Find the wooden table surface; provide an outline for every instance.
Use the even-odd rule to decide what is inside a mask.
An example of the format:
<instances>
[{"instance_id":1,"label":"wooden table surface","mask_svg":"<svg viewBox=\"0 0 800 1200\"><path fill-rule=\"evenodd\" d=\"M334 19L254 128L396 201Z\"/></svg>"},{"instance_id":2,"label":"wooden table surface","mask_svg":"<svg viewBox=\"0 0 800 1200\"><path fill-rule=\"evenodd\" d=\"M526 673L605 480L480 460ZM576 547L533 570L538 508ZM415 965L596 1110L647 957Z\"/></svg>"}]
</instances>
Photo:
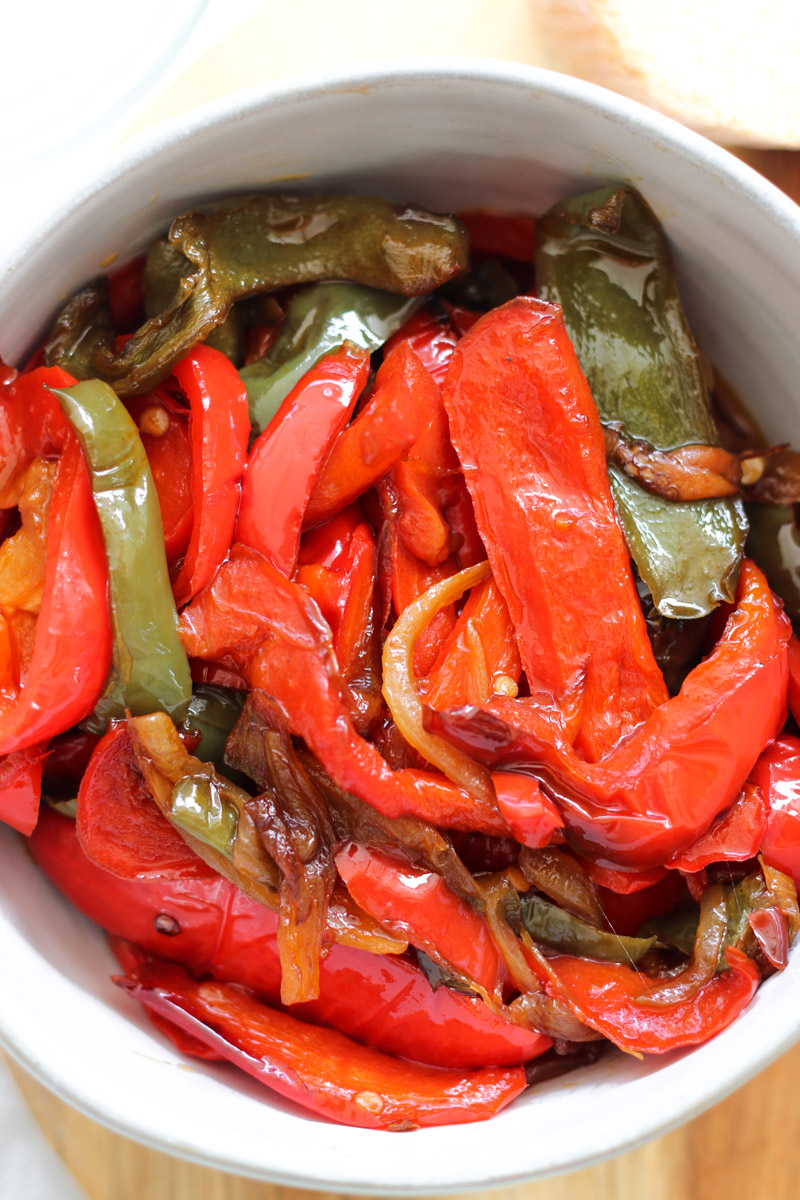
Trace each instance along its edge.
<instances>
[{"instance_id":1,"label":"wooden table surface","mask_svg":"<svg viewBox=\"0 0 800 1200\"><path fill-rule=\"evenodd\" d=\"M766 1197L770 1200L796 1200L800 1192L798 1161L794 1156L800 1125L800 1045L724 1102L677 1131L610 1162L568 1176L485 1194L499 1200L710 1200ZM43 1129L92 1200L313 1200L314 1193L253 1182L188 1164L142 1147L108 1131L64 1104L12 1064L18 1084ZM748 151L740 155L800 202L800 152ZM149 124L154 117L168 116L176 96L171 92L159 111L146 113L140 124ZM250 81L239 74L239 85Z\"/></svg>"}]
</instances>

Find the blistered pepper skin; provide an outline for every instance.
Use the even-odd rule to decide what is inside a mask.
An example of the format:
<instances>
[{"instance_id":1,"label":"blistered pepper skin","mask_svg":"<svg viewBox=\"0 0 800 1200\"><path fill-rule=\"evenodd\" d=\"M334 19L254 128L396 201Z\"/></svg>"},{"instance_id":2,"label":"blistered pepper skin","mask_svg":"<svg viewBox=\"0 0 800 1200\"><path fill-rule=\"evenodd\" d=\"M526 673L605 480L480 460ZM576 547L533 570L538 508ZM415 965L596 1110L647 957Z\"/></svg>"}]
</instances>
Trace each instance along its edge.
<instances>
[{"instance_id":1,"label":"blistered pepper skin","mask_svg":"<svg viewBox=\"0 0 800 1200\"><path fill-rule=\"evenodd\" d=\"M412 297L430 291L467 268L468 236L456 219L409 207L396 208L383 201L361 196L252 196L228 206L194 210L174 218L168 241L187 258L191 271L183 276L169 307L145 323L117 353L110 324L102 322L102 300L86 303L86 290L67 304L57 321L45 350L47 362L64 366L80 379L98 378L113 385L120 395L133 395L150 390L165 379L174 365L223 322L236 300L290 286L327 279L350 281Z\"/></svg>"},{"instance_id":2,"label":"blistered pepper skin","mask_svg":"<svg viewBox=\"0 0 800 1200\"><path fill-rule=\"evenodd\" d=\"M536 266L538 295L562 305L564 320L603 421L620 423L626 434L666 450L693 443L718 444L700 358L681 306L666 239L652 210L633 188L615 185L559 202L536 222ZM681 503L648 494L614 467L609 472L623 530L640 573L663 616L692 618L704 615L721 602L733 599L748 524L740 501L720 500Z\"/></svg>"}]
</instances>

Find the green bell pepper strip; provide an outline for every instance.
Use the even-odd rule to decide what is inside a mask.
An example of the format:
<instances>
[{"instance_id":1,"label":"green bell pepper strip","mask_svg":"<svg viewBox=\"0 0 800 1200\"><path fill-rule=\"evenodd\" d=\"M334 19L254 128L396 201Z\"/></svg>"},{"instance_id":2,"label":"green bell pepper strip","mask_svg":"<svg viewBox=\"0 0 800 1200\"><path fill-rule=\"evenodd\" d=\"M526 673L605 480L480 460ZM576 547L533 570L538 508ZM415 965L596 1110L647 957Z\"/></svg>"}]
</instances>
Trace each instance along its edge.
<instances>
[{"instance_id":1,"label":"green bell pepper strip","mask_svg":"<svg viewBox=\"0 0 800 1200\"><path fill-rule=\"evenodd\" d=\"M701 361L681 306L666 239L652 210L633 188L614 186L583 194L553 207L537 223L536 276L539 296L562 304L564 320L603 422L620 422L626 434L668 451L687 444L718 444ZM614 466L609 473L623 531L640 574L664 617L696 618L733 599L748 524L740 500L671 501L646 492Z\"/></svg>"},{"instance_id":2,"label":"green bell pepper strip","mask_svg":"<svg viewBox=\"0 0 800 1200\"><path fill-rule=\"evenodd\" d=\"M240 715L246 696L244 692L203 683L194 685L186 720L188 726L199 731L202 739L196 749L196 757L205 762L211 762L220 771L228 770L224 760L226 741Z\"/></svg>"},{"instance_id":3,"label":"green bell pepper strip","mask_svg":"<svg viewBox=\"0 0 800 1200\"><path fill-rule=\"evenodd\" d=\"M124 716L126 709L137 715L163 709L177 722L184 718L192 692L188 660L177 635L177 615L170 585L158 498L138 429L111 387L96 379L63 389L52 389L79 439L90 470L95 508L100 519L108 562L113 639L111 667L105 688L85 726L93 732L104 732L109 719Z\"/></svg>"},{"instance_id":4,"label":"green bell pepper strip","mask_svg":"<svg viewBox=\"0 0 800 1200\"><path fill-rule=\"evenodd\" d=\"M102 378L124 396L146 393L166 378L175 363L225 321L235 301L285 287L327 279L342 279L411 296L428 292L464 271L468 260L468 237L457 219L361 196L270 196L251 196L224 208L190 211L173 220L168 241L185 256L194 269L183 276L169 307L140 327L118 354L108 330L86 325L83 313L75 313L75 301L68 301L45 348L46 361L64 364L77 376Z\"/></svg>"},{"instance_id":5,"label":"green bell pepper strip","mask_svg":"<svg viewBox=\"0 0 800 1200\"><path fill-rule=\"evenodd\" d=\"M147 255L143 275L145 315L150 320L169 309L180 287L182 278L191 272L191 264L184 254L169 242L166 236L153 241ZM245 332L240 310L234 305L224 321L205 338L205 344L219 350L236 365L241 361Z\"/></svg>"},{"instance_id":6,"label":"green bell pepper strip","mask_svg":"<svg viewBox=\"0 0 800 1200\"><path fill-rule=\"evenodd\" d=\"M764 572L772 588L783 600L786 612L797 629L800 625L800 534L792 506L772 506L768 504L751 504L747 506L750 529L747 541L747 552Z\"/></svg>"},{"instance_id":7,"label":"green bell pepper strip","mask_svg":"<svg viewBox=\"0 0 800 1200\"><path fill-rule=\"evenodd\" d=\"M655 935L645 938L623 936L594 927L562 909L544 897L536 894L525 894L520 897L521 917L525 927L536 942L542 942L563 952L602 961L636 964L655 945L656 939Z\"/></svg>"},{"instance_id":8,"label":"green bell pepper strip","mask_svg":"<svg viewBox=\"0 0 800 1200\"><path fill-rule=\"evenodd\" d=\"M348 341L371 352L381 347L425 301L425 296L410 299L379 289L353 284L330 282L304 288L292 299L282 331L266 357L243 368L239 374L246 385L253 435L262 432L274 417L283 401L299 381L323 356L332 352Z\"/></svg>"}]
</instances>

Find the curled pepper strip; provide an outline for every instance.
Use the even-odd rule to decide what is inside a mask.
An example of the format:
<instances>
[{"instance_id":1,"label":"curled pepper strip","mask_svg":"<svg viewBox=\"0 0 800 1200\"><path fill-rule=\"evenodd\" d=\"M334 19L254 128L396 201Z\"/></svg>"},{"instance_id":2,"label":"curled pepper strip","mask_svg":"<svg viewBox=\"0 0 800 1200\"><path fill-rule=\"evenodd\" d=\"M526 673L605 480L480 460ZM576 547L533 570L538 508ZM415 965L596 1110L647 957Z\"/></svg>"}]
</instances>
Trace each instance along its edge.
<instances>
[{"instance_id":1,"label":"curled pepper strip","mask_svg":"<svg viewBox=\"0 0 800 1200\"><path fill-rule=\"evenodd\" d=\"M457 345L442 388L452 436L475 507L475 515L496 582L508 606L531 693L547 696L560 712L566 736L589 761L600 759L668 697L664 682L653 657L608 482L604 437L595 405L566 332L558 306L520 296L481 318Z\"/></svg>"},{"instance_id":2,"label":"curled pepper strip","mask_svg":"<svg viewBox=\"0 0 800 1200\"><path fill-rule=\"evenodd\" d=\"M398 730L411 745L450 780L490 803L493 799L493 788L487 771L472 759L454 748L444 739L425 730L423 723L423 707L414 671L414 652L419 635L440 610L458 600L465 590L485 580L490 572L487 562L468 568L430 588L403 612L385 641L383 652L383 694Z\"/></svg>"},{"instance_id":3,"label":"curled pepper strip","mask_svg":"<svg viewBox=\"0 0 800 1200\"><path fill-rule=\"evenodd\" d=\"M217 983L198 983L177 966L154 962L142 965L131 978L116 978L116 982L138 1000L279 1093L304 1107L345 1124L366 1128L397 1130L481 1120L496 1114L527 1087L523 1068L488 1068L468 1074L393 1060L351 1041L336 1031L308 1025L287 1014L267 1008L242 990Z\"/></svg>"},{"instance_id":4,"label":"curled pepper strip","mask_svg":"<svg viewBox=\"0 0 800 1200\"><path fill-rule=\"evenodd\" d=\"M689 998L665 1007L648 1007L643 1004L651 984L645 976L626 966L567 956L558 956L548 961L552 975L545 986L549 995L564 999L580 1019L625 1051L635 1054L649 1053L658 1054L705 1042L728 1026L751 1001L761 980L758 969L745 954L731 946L726 952L729 969L714 978Z\"/></svg>"},{"instance_id":5,"label":"curled pepper strip","mask_svg":"<svg viewBox=\"0 0 800 1200\"><path fill-rule=\"evenodd\" d=\"M553 741L552 728L532 705L497 699L484 709L467 708L443 714L428 710L428 725L486 763L532 772L558 803L573 839L586 854L640 870L658 867L706 832L714 818L732 804L765 745L777 736L784 723L787 680L787 643L792 630L757 566L745 559L739 581L738 601L712 654L690 673L678 695L658 707L630 738L598 763L583 763L566 742Z\"/></svg>"},{"instance_id":6,"label":"curled pepper strip","mask_svg":"<svg viewBox=\"0 0 800 1200\"><path fill-rule=\"evenodd\" d=\"M302 524L320 470L335 440L345 427L358 397L366 384L369 370L369 359L367 351L349 343L336 352L327 355L306 373L285 399L274 418L254 443L247 460L236 534L238 541L259 551L288 576L292 575L296 566Z\"/></svg>"},{"instance_id":7,"label":"curled pepper strip","mask_svg":"<svg viewBox=\"0 0 800 1200\"><path fill-rule=\"evenodd\" d=\"M336 853L336 867L353 899L387 929L428 954L441 966L456 973L488 998L498 992L505 974L486 922L469 904L454 893L439 874L397 859L365 845L347 841Z\"/></svg>"},{"instance_id":8,"label":"curled pepper strip","mask_svg":"<svg viewBox=\"0 0 800 1200\"><path fill-rule=\"evenodd\" d=\"M669 867L685 872L699 872L712 863L726 861L745 861L758 855L767 826L769 811L767 800L760 788L748 781L733 806L716 821L707 832L691 846L669 861Z\"/></svg>"},{"instance_id":9,"label":"curled pepper strip","mask_svg":"<svg viewBox=\"0 0 800 1200\"><path fill-rule=\"evenodd\" d=\"M43 770L46 757L46 744L32 746L12 753L0 760L0 820L26 836L30 836L37 824L41 795Z\"/></svg>"},{"instance_id":10,"label":"curled pepper strip","mask_svg":"<svg viewBox=\"0 0 800 1200\"><path fill-rule=\"evenodd\" d=\"M53 497L49 508L45 584L40 612L36 624L32 658L16 702L0 718L0 756L33 746L61 733L82 720L91 712L105 684L111 658L111 633L108 598L108 573L101 529L93 503L89 477L77 439L69 435L58 466Z\"/></svg>"},{"instance_id":11,"label":"curled pepper strip","mask_svg":"<svg viewBox=\"0 0 800 1200\"><path fill-rule=\"evenodd\" d=\"M379 480L399 461L421 434L423 419L418 398L420 389L426 397L436 386L412 351L403 344L388 355L378 371L374 393L354 422L337 437L317 479L305 513L305 526L313 526L329 519Z\"/></svg>"},{"instance_id":12,"label":"curled pepper strip","mask_svg":"<svg viewBox=\"0 0 800 1200\"><path fill-rule=\"evenodd\" d=\"M192 972L251 987L267 1004L279 1002L281 974L277 940L277 915L254 901L223 877L174 880L128 880L115 877L91 862L82 851L74 822L45 807L29 845L37 864L78 910L109 932L141 946L150 953L176 961ZM308 1020L338 1028L351 1037L389 1053L434 1065L459 1068L520 1064L548 1050L549 1039L503 1020L479 1000L442 986L434 993L421 970L404 957L378 955L334 943L320 963L320 999L296 1007L295 1011Z\"/></svg>"},{"instance_id":13,"label":"curled pepper strip","mask_svg":"<svg viewBox=\"0 0 800 1200\"><path fill-rule=\"evenodd\" d=\"M144 324L117 354L110 321L100 319L97 301L80 294L68 303L58 319L46 347L47 362L66 365L80 378L96 377L112 384L121 396L146 392L165 379L175 364L226 319L234 300L320 279L350 280L410 296L428 292L466 268L468 242L457 220L406 207L399 210L382 201L362 197L252 196L222 210L188 212L174 219L169 233L170 243L188 259L187 268L170 307Z\"/></svg>"},{"instance_id":14,"label":"curled pepper strip","mask_svg":"<svg viewBox=\"0 0 800 1200\"><path fill-rule=\"evenodd\" d=\"M229 549L233 539L240 494L240 481L245 465L250 428L246 392L235 369L226 357L217 350L200 345L173 367L173 373L189 402L192 419L192 489L194 500L194 519L185 559L173 586L176 605L182 607L208 583Z\"/></svg>"},{"instance_id":15,"label":"curled pepper strip","mask_svg":"<svg viewBox=\"0 0 800 1200\"><path fill-rule=\"evenodd\" d=\"M284 711L291 734L303 738L336 782L388 816L414 815L442 827L506 835L509 828L495 805L467 792L436 773L411 769L393 771L375 748L356 734L332 649L331 632L307 591L275 570L265 559L241 546L234 546L230 559L220 569L210 587L181 613L181 635L188 654L233 666L244 673L251 687L271 695ZM493 783L504 788L503 776L496 776ZM534 791L539 786L523 779Z\"/></svg>"}]
</instances>

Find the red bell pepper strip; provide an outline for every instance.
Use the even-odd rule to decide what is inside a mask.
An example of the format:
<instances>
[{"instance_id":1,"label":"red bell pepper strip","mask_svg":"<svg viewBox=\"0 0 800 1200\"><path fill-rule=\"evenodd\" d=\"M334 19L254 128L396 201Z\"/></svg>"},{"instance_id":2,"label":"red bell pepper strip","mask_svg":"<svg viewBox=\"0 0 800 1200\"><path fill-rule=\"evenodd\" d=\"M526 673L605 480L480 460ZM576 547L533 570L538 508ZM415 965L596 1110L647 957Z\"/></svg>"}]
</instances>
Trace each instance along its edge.
<instances>
[{"instance_id":1,"label":"red bell pepper strip","mask_svg":"<svg viewBox=\"0 0 800 1200\"><path fill-rule=\"evenodd\" d=\"M760 977L758 969L748 957L734 947L726 951L729 968L699 990L692 998L664 1007L651 1007L636 1002L646 998L651 981L641 973L620 964L602 963L570 956L556 956L548 961L554 976L545 984L548 994L565 1000L582 1021L602 1034L623 1050L634 1053L662 1053L705 1042L728 1026L749 1003L758 988Z\"/></svg>"},{"instance_id":2,"label":"red bell pepper strip","mask_svg":"<svg viewBox=\"0 0 800 1200\"><path fill-rule=\"evenodd\" d=\"M390 506L384 506L384 520L379 549L379 577L383 589L389 596L394 615L398 617L431 586L453 575L459 568L454 556L434 567L427 566L408 550L401 539L397 523L397 512ZM438 612L419 637L414 650L414 669L418 678L423 678L430 672L456 624L455 606L450 605Z\"/></svg>"},{"instance_id":3,"label":"red bell pepper strip","mask_svg":"<svg viewBox=\"0 0 800 1200\"><path fill-rule=\"evenodd\" d=\"M669 867L685 872L698 872L713 863L728 861L745 861L756 856L761 846L768 824L769 810L767 799L761 789L751 782L747 782L738 798L730 809L716 820L709 830L691 846L669 861Z\"/></svg>"},{"instance_id":4,"label":"red bell pepper strip","mask_svg":"<svg viewBox=\"0 0 800 1200\"><path fill-rule=\"evenodd\" d=\"M215 872L195 854L159 810L137 764L126 722L113 723L95 748L78 790L76 828L84 852L97 865L117 876L129 879L189 879L215 877Z\"/></svg>"},{"instance_id":5,"label":"red bell pepper strip","mask_svg":"<svg viewBox=\"0 0 800 1200\"><path fill-rule=\"evenodd\" d=\"M168 563L172 566L185 555L191 535L194 516L192 447L189 429L189 411L181 406L163 389L156 389L145 396L132 398L126 402L126 407L136 423L147 456L157 493L164 531L164 540Z\"/></svg>"},{"instance_id":6,"label":"red bell pepper strip","mask_svg":"<svg viewBox=\"0 0 800 1200\"><path fill-rule=\"evenodd\" d=\"M788 650L789 673L788 694L787 698L789 709L796 722L800 725L800 641L794 634L789 641Z\"/></svg>"},{"instance_id":7,"label":"red bell pepper strip","mask_svg":"<svg viewBox=\"0 0 800 1200\"><path fill-rule=\"evenodd\" d=\"M642 871L658 867L702 836L719 814L732 805L765 745L775 738L784 724L787 680L787 643L792 630L759 569L746 559L741 570L735 607L713 652L689 674L679 694L660 706L625 742L596 764L581 761L567 742L554 739L552 726L534 704L496 699L483 709L464 709L445 714L429 710L430 727L489 765L501 764L535 773L549 793L556 797L573 841L588 857Z\"/></svg>"},{"instance_id":8,"label":"red bell pepper strip","mask_svg":"<svg viewBox=\"0 0 800 1200\"><path fill-rule=\"evenodd\" d=\"M527 776L505 773L493 775L493 779L498 807L513 837L522 844L536 850L552 843L563 841L564 820L558 808L549 798L535 780Z\"/></svg>"},{"instance_id":9,"label":"red bell pepper strip","mask_svg":"<svg viewBox=\"0 0 800 1200\"><path fill-rule=\"evenodd\" d=\"M101 529L94 505L88 472L76 438L70 435L60 458L48 518L46 573L42 604L37 621L31 661L16 703L0 717L0 756L37 744L67 730L90 714L103 688L110 666L111 644L106 557Z\"/></svg>"},{"instance_id":10,"label":"red bell pepper strip","mask_svg":"<svg viewBox=\"0 0 800 1200\"><path fill-rule=\"evenodd\" d=\"M45 744L31 746L8 755L0 761L0 822L4 822L26 836L30 836L36 826L40 805L43 769L47 753Z\"/></svg>"},{"instance_id":11,"label":"red bell pepper strip","mask_svg":"<svg viewBox=\"0 0 800 1200\"><path fill-rule=\"evenodd\" d=\"M198 983L178 966L154 962L141 965L132 977L114 980L133 996L278 1093L323 1116L356 1127L397 1130L483 1120L497 1113L527 1087L523 1068L487 1068L468 1074L395 1060L349 1040L339 1032L305 1024L294 1017L265 1006L243 991L218 983Z\"/></svg>"},{"instance_id":12,"label":"red bell pepper strip","mask_svg":"<svg viewBox=\"0 0 800 1200\"><path fill-rule=\"evenodd\" d=\"M667 690L653 656L609 487L604 436L594 402L564 327L559 306L521 296L485 315L457 345L442 389L452 436L474 504L476 519L496 581L508 606L531 691L557 707L568 739L589 762L600 759L667 699Z\"/></svg>"},{"instance_id":13,"label":"red bell pepper strip","mask_svg":"<svg viewBox=\"0 0 800 1200\"><path fill-rule=\"evenodd\" d=\"M356 499L381 478L402 458L419 437L421 430L420 410L416 398L418 392L428 395L433 382L417 357L407 345L400 345L386 357L377 374L374 393L353 422L337 437L318 476L305 513L305 526L310 527L327 520Z\"/></svg>"},{"instance_id":14,"label":"red bell pepper strip","mask_svg":"<svg viewBox=\"0 0 800 1200\"><path fill-rule=\"evenodd\" d=\"M70 386L76 381L60 368L39 367L27 374L22 374L12 383L0 389L0 509L16 506L21 482L33 459L54 457L60 454L71 432L70 427L57 400L48 388Z\"/></svg>"},{"instance_id":15,"label":"red bell pepper strip","mask_svg":"<svg viewBox=\"0 0 800 1200\"><path fill-rule=\"evenodd\" d=\"M414 351L430 377L427 381L420 375L413 389L413 398L418 410L420 435L404 457L389 473L384 484L390 495L389 503L395 511L398 533L408 551L430 567L444 562L457 547L457 540L450 528L447 516L448 507L458 498L459 484L464 488L458 460L451 443L448 422L438 382L445 373L457 339L450 326L426 312L415 315L391 341L398 351L403 346Z\"/></svg>"},{"instance_id":16,"label":"red bell pepper strip","mask_svg":"<svg viewBox=\"0 0 800 1200\"><path fill-rule=\"evenodd\" d=\"M224 355L210 347L199 345L173 368L174 377L188 398L192 417L192 456L194 516L190 540L182 568L173 584L176 606L181 607L206 586L229 549L233 540L240 495L240 481L245 465L250 428L246 389L233 365Z\"/></svg>"},{"instance_id":17,"label":"red bell pepper strip","mask_svg":"<svg viewBox=\"0 0 800 1200\"><path fill-rule=\"evenodd\" d=\"M458 335L446 317L437 315L431 308L425 307L411 317L384 345L384 354L389 354L398 344L407 344L414 352L427 370L440 386L458 340Z\"/></svg>"},{"instance_id":18,"label":"red bell pepper strip","mask_svg":"<svg viewBox=\"0 0 800 1200\"><path fill-rule=\"evenodd\" d=\"M266 692L283 708L291 734L302 737L338 785L351 791L388 817L414 815L446 828L459 828L505 836L509 829L495 805L473 796L437 773L410 769L393 771L374 746L357 735L333 652L330 630L307 591L286 578L257 553L236 544L209 588L181 613L179 631L187 654L240 669L252 688ZM502 790L504 777L498 775L493 782Z\"/></svg>"},{"instance_id":19,"label":"red bell pepper strip","mask_svg":"<svg viewBox=\"0 0 800 1200\"><path fill-rule=\"evenodd\" d=\"M502 213L480 209L465 211L457 214L469 233L471 251L491 255L501 256L532 264L534 254L535 220L531 216Z\"/></svg>"},{"instance_id":20,"label":"red bell pepper strip","mask_svg":"<svg viewBox=\"0 0 800 1200\"><path fill-rule=\"evenodd\" d=\"M376 548L371 529L358 508L350 506L329 522L306 535L301 546L296 578L312 595L331 629L334 649L341 676L353 697L357 730L364 736L371 730L382 713L379 631L376 607Z\"/></svg>"},{"instance_id":21,"label":"red bell pepper strip","mask_svg":"<svg viewBox=\"0 0 800 1200\"><path fill-rule=\"evenodd\" d=\"M281 973L277 939L277 914L254 902L223 877L176 880L128 880L117 878L92 863L82 851L73 822L45 807L30 843L31 854L43 871L79 911L112 933L142 947L150 953L176 961L194 973L245 985L270 1004L279 1002ZM292 1011L311 1021L338 1028L350 1036L385 1051L434 1065L463 1068L516 1064L533 1058L550 1048L550 1039L501 1019L480 1000L441 986L434 992L421 970L404 957L378 955L334 943L320 963L320 999L293 1007Z\"/></svg>"},{"instance_id":22,"label":"red bell pepper strip","mask_svg":"<svg viewBox=\"0 0 800 1200\"><path fill-rule=\"evenodd\" d=\"M777 908L769 908L748 913L748 922L767 960L778 971L785 969L788 964L789 943L788 926L785 915Z\"/></svg>"},{"instance_id":23,"label":"red bell pepper strip","mask_svg":"<svg viewBox=\"0 0 800 1200\"><path fill-rule=\"evenodd\" d=\"M766 863L789 875L794 879L796 886L800 887L800 739L789 735L782 735L761 755L751 775L751 780L762 792L766 800L768 812L766 828L761 841L761 852Z\"/></svg>"},{"instance_id":24,"label":"red bell pepper strip","mask_svg":"<svg viewBox=\"0 0 800 1200\"><path fill-rule=\"evenodd\" d=\"M673 911L686 884L678 871L668 871L660 881L633 893L623 894L595 885L597 897L609 929L624 936L635 936L645 922Z\"/></svg>"},{"instance_id":25,"label":"red bell pepper strip","mask_svg":"<svg viewBox=\"0 0 800 1200\"><path fill-rule=\"evenodd\" d=\"M494 580L490 577L472 589L456 624L443 647L431 673L420 684L420 690L432 707L441 709L486 702L496 691L515 697L521 673L521 664L508 609Z\"/></svg>"},{"instance_id":26,"label":"red bell pepper strip","mask_svg":"<svg viewBox=\"0 0 800 1200\"><path fill-rule=\"evenodd\" d=\"M391 932L432 956L435 961L443 961L489 996L496 995L505 975L498 952L485 919L453 892L439 874L419 868L364 845L348 841L337 851L335 857L338 872L356 903Z\"/></svg>"},{"instance_id":27,"label":"red bell pepper strip","mask_svg":"<svg viewBox=\"0 0 800 1200\"><path fill-rule=\"evenodd\" d=\"M600 864L573 851L576 858L594 884L618 895L632 895L656 885L667 876L667 870L659 866L644 870L632 870Z\"/></svg>"},{"instance_id":28,"label":"red bell pepper strip","mask_svg":"<svg viewBox=\"0 0 800 1200\"><path fill-rule=\"evenodd\" d=\"M292 576L296 565L302 525L319 473L336 439L345 427L368 378L369 358L367 351L350 343L334 353L327 355L308 371L284 400L274 418L254 443L247 460L236 534L237 541L258 550L288 576Z\"/></svg>"}]
</instances>

